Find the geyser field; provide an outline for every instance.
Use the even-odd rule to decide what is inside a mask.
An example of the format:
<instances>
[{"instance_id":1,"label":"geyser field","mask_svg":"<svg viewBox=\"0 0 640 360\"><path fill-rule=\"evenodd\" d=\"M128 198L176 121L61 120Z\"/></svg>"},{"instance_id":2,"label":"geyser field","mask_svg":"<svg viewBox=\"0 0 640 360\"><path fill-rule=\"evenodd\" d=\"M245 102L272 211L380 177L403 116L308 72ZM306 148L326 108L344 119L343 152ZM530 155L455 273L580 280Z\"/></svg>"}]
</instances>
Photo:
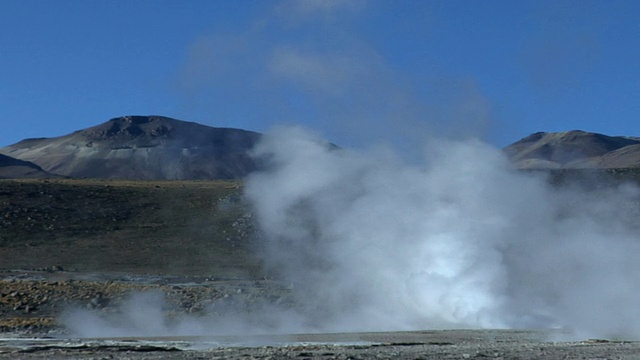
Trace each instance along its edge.
<instances>
[{"instance_id":1,"label":"geyser field","mask_svg":"<svg viewBox=\"0 0 640 360\"><path fill-rule=\"evenodd\" d=\"M257 271L254 264L240 278L267 281L280 292L241 289L232 297L219 292L193 313L179 313L167 299L163 289L178 292L190 286L174 282L154 293L141 289L102 309L99 305L90 310L80 302L64 306L57 321L64 326L54 336L75 337L239 336L284 334L413 331L453 329L552 329L554 339L609 339L633 341L640 337L640 292L637 285L640 273L640 231L637 221L640 210L640 190L635 182L616 180L603 172L582 173L578 181L553 182L550 173L514 170L500 150L476 140L430 140L420 161L407 162L386 146L359 150L341 149L300 128L280 128L267 135L252 153L265 167L246 178L237 205L229 205L230 193L217 195L216 216L227 211L252 223L243 235L251 241L238 247L251 252L262 266ZM180 270L176 265L164 274ZM202 219L188 227L191 232ZM245 215L234 206L248 209Z\"/></svg>"},{"instance_id":2,"label":"geyser field","mask_svg":"<svg viewBox=\"0 0 640 360\"><path fill-rule=\"evenodd\" d=\"M640 244L637 225L639 189L630 183L608 188L551 187L542 175L512 170L500 151L478 141L438 141L426 150L423 164L407 164L384 147L365 151L340 150L302 129L279 129L261 143L253 154L266 163L266 169L247 178L245 194L258 226L257 250L269 271L292 286L296 309L272 307L251 319L240 313L234 322L232 308L223 323L235 323L235 331L258 333L288 333L415 330L462 328L557 328L569 330L582 337L640 337L640 292L633 289L640 273ZM214 324L180 325L180 333L194 334L225 333ZM143 335L170 334L171 330L152 325ZM158 319L138 319L150 323Z\"/></svg>"}]
</instances>

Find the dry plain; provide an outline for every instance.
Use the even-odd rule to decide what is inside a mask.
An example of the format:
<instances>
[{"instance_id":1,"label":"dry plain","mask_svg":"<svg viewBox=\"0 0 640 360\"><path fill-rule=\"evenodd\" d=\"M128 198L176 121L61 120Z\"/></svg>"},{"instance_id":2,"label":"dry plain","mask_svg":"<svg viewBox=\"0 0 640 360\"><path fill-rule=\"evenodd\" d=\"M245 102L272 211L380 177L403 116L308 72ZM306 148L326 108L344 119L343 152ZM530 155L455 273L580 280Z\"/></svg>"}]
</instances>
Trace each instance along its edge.
<instances>
[{"instance_id":1,"label":"dry plain","mask_svg":"<svg viewBox=\"0 0 640 360\"><path fill-rule=\"evenodd\" d=\"M152 337L78 338L62 325L59 315L71 305L106 314L116 310L129 293L153 290L162 292L169 306L169 316L198 316L218 301L235 298L246 304L259 301L287 302L288 287L261 270L259 259L253 254L251 213L242 200L242 184L238 182L208 181L123 181L50 179L46 180L0 180L0 328L3 338L0 342L0 358L15 359L102 359L121 358L125 359L294 358L398 358L402 359L491 358L549 359L614 358L640 358L639 342L610 339L576 339L561 342L562 336L551 330L452 330L382 333L236 336ZM612 173L616 178L636 180L636 171ZM556 174L552 181L562 185L572 174Z\"/></svg>"}]
</instances>

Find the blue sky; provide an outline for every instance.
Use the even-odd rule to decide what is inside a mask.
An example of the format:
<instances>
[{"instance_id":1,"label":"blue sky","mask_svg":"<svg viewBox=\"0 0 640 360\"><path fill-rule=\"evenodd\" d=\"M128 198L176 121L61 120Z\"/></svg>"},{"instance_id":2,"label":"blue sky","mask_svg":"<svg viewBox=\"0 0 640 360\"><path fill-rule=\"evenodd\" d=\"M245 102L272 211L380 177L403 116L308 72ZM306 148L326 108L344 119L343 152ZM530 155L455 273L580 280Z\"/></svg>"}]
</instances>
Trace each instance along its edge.
<instances>
[{"instance_id":1,"label":"blue sky","mask_svg":"<svg viewBox=\"0 0 640 360\"><path fill-rule=\"evenodd\" d=\"M348 147L387 141L414 146L427 136L479 137L501 147L534 132L579 129L615 135L640 136L637 122L640 111L640 1L607 0L599 1L537 1L301 0L297 1L203 0L0 0L0 147L26 138L59 136L124 115L163 115L210 125L264 131L277 124L300 124L311 128L336 143Z\"/></svg>"}]
</instances>

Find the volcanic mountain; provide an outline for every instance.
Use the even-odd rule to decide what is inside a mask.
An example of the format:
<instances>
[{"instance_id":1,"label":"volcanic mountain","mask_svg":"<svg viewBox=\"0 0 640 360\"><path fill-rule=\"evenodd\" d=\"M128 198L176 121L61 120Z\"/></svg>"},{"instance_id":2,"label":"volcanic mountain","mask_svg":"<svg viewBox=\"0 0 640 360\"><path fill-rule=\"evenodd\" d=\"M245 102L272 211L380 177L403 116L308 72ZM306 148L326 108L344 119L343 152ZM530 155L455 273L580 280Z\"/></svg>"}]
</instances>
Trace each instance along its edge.
<instances>
[{"instance_id":1,"label":"volcanic mountain","mask_svg":"<svg viewBox=\"0 0 640 360\"><path fill-rule=\"evenodd\" d=\"M528 136L504 148L506 154L518 168L528 169L581 168L585 169L592 168L635 168L640 167L640 137L610 136L577 130L565 132L554 132L550 133L540 132Z\"/></svg>"},{"instance_id":2,"label":"volcanic mountain","mask_svg":"<svg viewBox=\"0 0 640 360\"><path fill-rule=\"evenodd\" d=\"M77 131L65 136L50 138L27 139L12 145L0 149L0 153L22 160L32 162L46 171L65 176L77 178L194 180L195 179L234 179L241 178L257 167L247 153L256 143L262 135L254 132L228 128L216 128L160 116L125 116L112 119L97 126Z\"/></svg>"},{"instance_id":3,"label":"volcanic mountain","mask_svg":"<svg viewBox=\"0 0 640 360\"><path fill-rule=\"evenodd\" d=\"M48 173L35 164L30 162L17 159L4 155L0 154L0 179L21 178L42 178L57 177L56 175Z\"/></svg>"}]
</instances>

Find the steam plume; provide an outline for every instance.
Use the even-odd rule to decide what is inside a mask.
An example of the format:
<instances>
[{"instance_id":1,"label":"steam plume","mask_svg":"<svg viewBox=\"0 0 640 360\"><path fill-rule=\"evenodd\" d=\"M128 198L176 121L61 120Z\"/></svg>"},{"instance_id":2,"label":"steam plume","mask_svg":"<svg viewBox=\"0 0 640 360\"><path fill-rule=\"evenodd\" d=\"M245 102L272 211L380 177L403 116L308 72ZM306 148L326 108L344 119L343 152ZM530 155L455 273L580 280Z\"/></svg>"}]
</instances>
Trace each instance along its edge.
<instances>
[{"instance_id":1,"label":"steam plume","mask_svg":"<svg viewBox=\"0 0 640 360\"><path fill-rule=\"evenodd\" d=\"M245 190L260 228L259 250L269 271L292 284L296 307L289 308L263 303L248 313L240 306L214 310L223 316L186 317L169 320L162 318L163 301L159 294L133 296L118 313L122 316L100 317L84 311L70 311L63 317L71 331L86 336L246 334L333 331L377 331L454 328L563 328L577 337L613 337L636 338L640 336L640 292L637 285L640 274L639 208L640 188L630 184L588 188L577 186L551 187L543 175L512 170L501 151L479 141L430 141L421 165L407 164L387 148L381 147L363 151L341 150L301 128L281 128L264 137L254 153L268 168L247 178Z\"/></svg>"},{"instance_id":2,"label":"steam plume","mask_svg":"<svg viewBox=\"0 0 640 360\"><path fill-rule=\"evenodd\" d=\"M407 165L386 148L359 152L336 149L304 130L292 128L275 131L255 151L270 166L268 170L249 177L245 195L252 204L263 234L263 253L270 268L293 283L310 322L324 330L395 330L473 327L561 327L585 336L640 336L640 292L635 284L640 274L638 228L634 224L638 214L639 188L629 185L589 191L579 188L551 188L541 175L526 174L510 169L501 151L479 141L433 141L426 152L423 165Z\"/></svg>"}]
</instances>

